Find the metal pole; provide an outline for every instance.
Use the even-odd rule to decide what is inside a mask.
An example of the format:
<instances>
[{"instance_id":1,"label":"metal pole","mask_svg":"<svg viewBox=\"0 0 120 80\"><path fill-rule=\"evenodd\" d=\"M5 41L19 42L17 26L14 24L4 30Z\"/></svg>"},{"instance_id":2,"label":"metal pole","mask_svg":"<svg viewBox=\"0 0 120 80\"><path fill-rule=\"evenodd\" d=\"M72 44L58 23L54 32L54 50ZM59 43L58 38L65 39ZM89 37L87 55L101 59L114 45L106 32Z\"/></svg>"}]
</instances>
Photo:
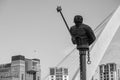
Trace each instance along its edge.
<instances>
[{"instance_id":1,"label":"metal pole","mask_svg":"<svg viewBox=\"0 0 120 80\"><path fill-rule=\"evenodd\" d=\"M60 13L65 24L70 34L71 35L68 24L67 23L63 15L61 10L62 10L61 6L58 6L57 8L57 12L61 12Z\"/></svg>"},{"instance_id":2,"label":"metal pole","mask_svg":"<svg viewBox=\"0 0 120 80\"><path fill-rule=\"evenodd\" d=\"M79 50L79 56L80 60L79 58L80 62L80 80L86 80L86 51L83 51Z\"/></svg>"}]
</instances>

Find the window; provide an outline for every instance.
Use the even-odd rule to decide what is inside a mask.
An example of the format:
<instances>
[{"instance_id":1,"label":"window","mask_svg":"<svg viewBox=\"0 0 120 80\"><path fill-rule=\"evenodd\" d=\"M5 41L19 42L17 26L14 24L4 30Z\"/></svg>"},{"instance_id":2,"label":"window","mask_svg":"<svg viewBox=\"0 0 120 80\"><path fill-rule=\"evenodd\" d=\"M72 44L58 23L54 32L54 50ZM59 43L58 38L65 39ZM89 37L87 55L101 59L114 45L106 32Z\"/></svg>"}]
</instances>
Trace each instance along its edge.
<instances>
[{"instance_id":1,"label":"window","mask_svg":"<svg viewBox=\"0 0 120 80\"><path fill-rule=\"evenodd\" d=\"M50 68L50 75L54 75L55 73L55 69L54 68Z\"/></svg>"},{"instance_id":2,"label":"window","mask_svg":"<svg viewBox=\"0 0 120 80\"><path fill-rule=\"evenodd\" d=\"M110 76L113 77L113 75Z\"/></svg>"},{"instance_id":3,"label":"window","mask_svg":"<svg viewBox=\"0 0 120 80\"><path fill-rule=\"evenodd\" d=\"M115 65L114 64L110 64L110 71L114 71L115 69L114 70Z\"/></svg>"},{"instance_id":4,"label":"window","mask_svg":"<svg viewBox=\"0 0 120 80\"><path fill-rule=\"evenodd\" d=\"M50 76L53 78L55 76Z\"/></svg>"},{"instance_id":5,"label":"window","mask_svg":"<svg viewBox=\"0 0 120 80\"><path fill-rule=\"evenodd\" d=\"M110 73L113 74L113 72Z\"/></svg>"},{"instance_id":6,"label":"window","mask_svg":"<svg viewBox=\"0 0 120 80\"><path fill-rule=\"evenodd\" d=\"M24 80L24 74L22 74L21 79Z\"/></svg>"},{"instance_id":7,"label":"window","mask_svg":"<svg viewBox=\"0 0 120 80\"><path fill-rule=\"evenodd\" d=\"M68 69L66 69L68 68L64 69L64 74L67 75L68 75Z\"/></svg>"},{"instance_id":8,"label":"window","mask_svg":"<svg viewBox=\"0 0 120 80\"><path fill-rule=\"evenodd\" d=\"M113 78L110 79L113 80Z\"/></svg>"},{"instance_id":9,"label":"window","mask_svg":"<svg viewBox=\"0 0 120 80\"><path fill-rule=\"evenodd\" d=\"M38 80L40 80L39 77L38 75Z\"/></svg>"}]
</instances>

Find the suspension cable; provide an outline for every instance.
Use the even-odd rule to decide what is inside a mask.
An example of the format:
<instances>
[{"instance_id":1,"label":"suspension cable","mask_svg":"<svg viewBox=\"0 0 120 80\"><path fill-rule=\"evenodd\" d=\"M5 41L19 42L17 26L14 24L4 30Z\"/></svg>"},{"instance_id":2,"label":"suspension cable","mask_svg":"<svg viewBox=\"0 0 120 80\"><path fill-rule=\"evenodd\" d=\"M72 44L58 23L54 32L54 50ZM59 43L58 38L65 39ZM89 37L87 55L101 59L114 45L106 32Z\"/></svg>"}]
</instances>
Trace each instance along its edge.
<instances>
[{"instance_id":1,"label":"suspension cable","mask_svg":"<svg viewBox=\"0 0 120 80\"><path fill-rule=\"evenodd\" d=\"M101 22L94 30L95 32L98 28L99 30L99 27L103 24L104 24L105 21L113 14L115 10L114 10Z\"/></svg>"}]
</instances>

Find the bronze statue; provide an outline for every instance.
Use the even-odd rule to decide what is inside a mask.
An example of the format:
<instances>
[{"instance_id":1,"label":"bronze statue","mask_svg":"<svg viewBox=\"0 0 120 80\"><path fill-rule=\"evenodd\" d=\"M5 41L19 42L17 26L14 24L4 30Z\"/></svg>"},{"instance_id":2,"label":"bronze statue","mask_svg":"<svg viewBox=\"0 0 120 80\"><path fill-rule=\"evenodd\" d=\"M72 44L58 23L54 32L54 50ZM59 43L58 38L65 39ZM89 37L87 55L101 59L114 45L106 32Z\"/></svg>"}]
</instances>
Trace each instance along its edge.
<instances>
[{"instance_id":1,"label":"bronze statue","mask_svg":"<svg viewBox=\"0 0 120 80\"><path fill-rule=\"evenodd\" d=\"M76 24L69 29L69 27L63 15L61 10L63 9L59 6L57 8L58 13L59 11L63 19L63 21L64 21L67 28L71 35L73 44L77 45L77 50L78 48L79 52L80 57L79 55L80 61L80 80L86 80L86 55L88 52L88 59L87 63L90 64L91 63L90 58L89 50L89 46L94 42L96 38L92 29L87 25L83 23L83 17L80 15L76 15L74 18L74 23Z\"/></svg>"},{"instance_id":2,"label":"bronze statue","mask_svg":"<svg viewBox=\"0 0 120 80\"><path fill-rule=\"evenodd\" d=\"M88 47L94 42L96 38L92 29L87 25L83 23L83 17L79 15L77 15L74 17L74 21L75 25L70 28L70 32L72 37L72 41L74 45L75 43L77 45L77 49L81 50L85 50L90 48Z\"/></svg>"}]
</instances>

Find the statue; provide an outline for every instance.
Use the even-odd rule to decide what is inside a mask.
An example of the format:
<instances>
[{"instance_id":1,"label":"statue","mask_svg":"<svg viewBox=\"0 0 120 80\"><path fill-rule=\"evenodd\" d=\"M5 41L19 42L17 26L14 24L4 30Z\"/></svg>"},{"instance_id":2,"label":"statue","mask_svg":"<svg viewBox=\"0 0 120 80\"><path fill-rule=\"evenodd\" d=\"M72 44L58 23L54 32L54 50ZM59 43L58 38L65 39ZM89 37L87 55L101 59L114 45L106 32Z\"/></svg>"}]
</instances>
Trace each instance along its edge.
<instances>
[{"instance_id":1,"label":"statue","mask_svg":"<svg viewBox=\"0 0 120 80\"><path fill-rule=\"evenodd\" d=\"M79 15L77 15L74 17L74 21L75 25L70 28L70 34L71 32L72 40L73 44L76 44L77 45L77 49L80 50L89 50L89 46L94 42L96 38L93 31L88 25L84 24L83 23L83 17Z\"/></svg>"},{"instance_id":2,"label":"statue","mask_svg":"<svg viewBox=\"0 0 120 80\"><path fill-rule=\"evenodd\" d=\"M90 64L91 63L89 53L89 46L94 42L96 38L92 29L87 25L83 23L83 17L79 15L76 15L74 18L74 23L76 24L69 29L69 27L63 15L61 10L63 9L59 6L57 8L58 13L59 11L63 19L63 21L64 21L66 26L68 30L71 35L72 39L71 37L73 44L77 45L77 50L78 48L79 52L80 57L79 55L80 61L80 80L86 80L86 53L88 53L88 59L87 63Z\"/></svg>"}]
</instances>

